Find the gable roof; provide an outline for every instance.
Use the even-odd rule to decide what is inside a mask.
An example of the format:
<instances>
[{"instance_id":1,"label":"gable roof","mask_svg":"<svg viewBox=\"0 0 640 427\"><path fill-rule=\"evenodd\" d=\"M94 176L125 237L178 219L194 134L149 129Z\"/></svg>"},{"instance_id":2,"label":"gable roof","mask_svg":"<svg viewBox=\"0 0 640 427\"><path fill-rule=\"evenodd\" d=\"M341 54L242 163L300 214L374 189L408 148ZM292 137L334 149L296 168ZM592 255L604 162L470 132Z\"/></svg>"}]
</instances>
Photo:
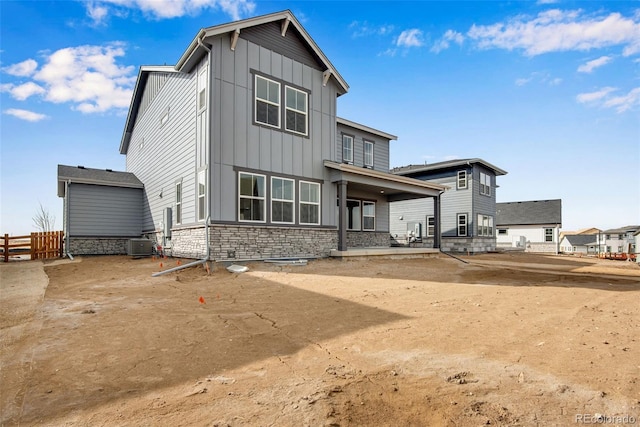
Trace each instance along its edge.
<instances>
[{"instance_id":1,"label":"gable roof","mask_svg":"<svg viewBox=\"0 0 640 427\"><path fill-rule=\"evenodd\" d=\"M235 50L234 38L236 40L242 30L249 28L274 22L281 22L281 35L285 37L290 25L294 28L323 69L324 77L324 85L331 77L338 83L338 96L348 92L349 86L332 64L295 17L289 9L279 12L201 29L194 38L180 58L175 66L141 66L133 93L120 145L120 154L126 154L144 90L149 74L153 72L189 72L210 49L206 46L204 39L229 33L230 39L230 49Z\"/></svg>"},{"instance_id":2,"label":"gable roof","mask_svg":"<svg viewBox=\"0 0 640 427\"><path fill-rule=\"evenodd\" d=\"M640 226L638 225L628 225L630 226L626 226L618 228L605 230L604 229L603 233L610 234L625 234L630 232L633 233L639 230L640 230Z\"/></svg>"},{"instance_id":3,"label":"gable roof","mask_svg":"<svg viewBox=\"0 0 640 427\"><path fill-rule=\"evenodd\" d=\"M567 235L563 237L573 246L580 246L595 245L597 242L597 235L580 234L582 235Z\"/></svg>"},{"instance_id":4,"label":"gable roof","mask_svg":"<svg viewBox=\"0 0 640 427\"><path fill-rule=\"evenodd\" d=\"M133 173L116 171L109 169L102 169L86 168L83 166L74 166L58 165L58 197L65 197L64 188L64 182L98 185L131 188L144 188L143 184Z\"/></svg>"},{"instance_id":5,"label":"gable roof","mask_svg":"<svg viewBox=\"0 0 640 427\"><path fill-rule=\"evenodd\" d=\"M511 225L518 225L557 224L561 226L562 217L561 214L561 199L555 199L551 200L527 201L496 203L496 226Z\"/></svg>"},{"instance_id":6,"label":"gable roof","mask_svg":"<svg viewBox=\"0 0 640 427\"><path fill-rule=\"evenodd\" d=\"M398 175L406 175L424 172L431 172L454 168L462 166L469 166L473 164L478 164L483 166L488 169L492 170L496 176L506 175L508 172L491 164L491 163L479 158L469 158L467 159L460 159L440 162L422 165L410 165L393 168L391 172Z\"/></svg>"},{"instance_id":7,"label":"gable roof","mask_svg":"<svg viewBox=\"0 0 640 427\"><path fill-rule=\"evenodd\" d=\"M397 136L375 129L368 126L357 123L343 118L337 117L337 123L346 126L366 132L390 140L397 140L398 138Z\"/></svg>"}]
</instances>

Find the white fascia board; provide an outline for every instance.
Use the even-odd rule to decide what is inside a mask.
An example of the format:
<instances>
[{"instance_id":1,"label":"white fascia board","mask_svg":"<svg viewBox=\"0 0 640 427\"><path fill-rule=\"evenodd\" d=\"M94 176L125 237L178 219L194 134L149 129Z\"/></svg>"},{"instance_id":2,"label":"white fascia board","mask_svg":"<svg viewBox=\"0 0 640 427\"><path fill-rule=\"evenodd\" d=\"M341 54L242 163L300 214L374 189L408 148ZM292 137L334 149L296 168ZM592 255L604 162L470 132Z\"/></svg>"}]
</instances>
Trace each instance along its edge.
<instances>
[{"instance_id":1,"label":"white fascia board","mask_svg":"<svg viewBox=\"0 0 640 427\"><path fill-rule=\"evenodd\" d=\"M397 140L398 138L397 136L375 129L343 118L337 117L337 123L357 129L363 131L385 138L389 140Z\"/></svg>"}]
</instances>

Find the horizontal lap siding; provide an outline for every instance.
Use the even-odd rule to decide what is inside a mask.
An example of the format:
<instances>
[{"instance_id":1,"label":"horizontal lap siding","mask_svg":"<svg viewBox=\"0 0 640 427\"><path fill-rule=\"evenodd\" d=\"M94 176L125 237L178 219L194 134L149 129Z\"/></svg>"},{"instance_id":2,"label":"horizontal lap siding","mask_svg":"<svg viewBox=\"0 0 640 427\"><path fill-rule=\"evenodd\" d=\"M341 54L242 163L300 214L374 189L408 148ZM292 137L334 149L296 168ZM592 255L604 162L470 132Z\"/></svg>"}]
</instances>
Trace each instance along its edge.
<instances>
[{"instance_id":1,"label":"horizontal lap siding","mask_svg":"<svg viewBox=\"0 0 640 427\"><path fill-rule=\"evenodd\" d=\"M72 237L77 236L88 236L105 237L109 236L128 237L139 237L142 233L141 224L142 196L142 189L125 188L83 184L71 184L68 189L70 202L69 211L69 220L70 228L69 233Z\"/></svg>"},{"instance_id":2,"label":"horizontal lap siding","mask_svg":"<svg viewBox=\"0 0 640 427\"><path fill-rule=\"evenodd\" d=\"M343 162L343 153L342 138L343 134L349 135L354 137L353 158L353 165L363 167L364 165L364 141L374 142L374 162L373 169L385 173L389 172L389 141L380 137L361 130L353 128L343 124L337 124L337 145L335 153L338 162Z\"/></svg>"},{"instance_id":3,"label":"horizontal lap siding","mask_svg":"<svg viewBox=\"0 0 640 427\"><path fill-rule=\"evenodd\" d=\"M196 205L195 134L195 73L189 74L170 74L161 88L154 85L144 89L154 92L153 100L144 113L139 116L132 133L131 143L127 155L127 171L135 174L145 185L145 197L143 209L143 230L148 231L161 229L164 208L168 207L175 208L175 181L182 178L182 209L183 223L195 222ZM170 119L162 126L161 119L168 109ZM152 81L153 73L148 80Z\"/></svg>"}]
</instances>

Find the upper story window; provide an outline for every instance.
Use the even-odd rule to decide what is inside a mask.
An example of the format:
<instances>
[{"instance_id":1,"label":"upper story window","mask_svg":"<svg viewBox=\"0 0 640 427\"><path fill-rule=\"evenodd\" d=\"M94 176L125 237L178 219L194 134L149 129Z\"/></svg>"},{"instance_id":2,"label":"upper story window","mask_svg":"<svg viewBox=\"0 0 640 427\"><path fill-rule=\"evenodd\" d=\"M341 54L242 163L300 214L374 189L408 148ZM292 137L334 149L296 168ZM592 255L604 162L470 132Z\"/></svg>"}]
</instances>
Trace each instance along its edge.
<instances>
[{"instance_id":1,"label":"upper story window","mask_svg":"<svg viewBox=\"0 0 640 427\"><path fill-rule=\"evenodd\" d=\"M480 194L487 195L491 195L491 176L482 172L480 172Z\"/></svg>"},{"instance_id":2,"label":"upper story window","mask_svg":"<svg viewBox=\"0 0 640 427\"><path fill-rule=\"evenodd\" d=\"M246 173L239 173L239 221L266 222L265 207L265 195L266 191L265 184L265 175Z\"/></svg>"},{"instance_id":3,"label":"upper story window","mask_svg":"<svg viewBox=\"0 0 640 427\"><path fill-rule=\"evenodd\" d=\"M353 137L349 135L343 135L342 137L343 161L349 163L353 163Z\"/></svg>"},{"instance_id":4,"label":"upper story window","mask_svg":"<svg viewBox=\"0 0 640 427\"><path fill-rule=\"evenodd\" d=\"M280 128L280 83L257 75L255 77L255 122L273 127Z\"/></svg>"},{"instance_id":5,"label":"upper story window","mask_svg":"<svg viewBox=\"0 0 640 427\"><path fill-rule=\"evenodd\" d=\"M285 86L285 93L286 103L285 112L285 126L286 130L304 135L308 134L307 130L308 126L308 110L307 93L291 87Z\"/></svg>"},{"instance_id":6,"label":"upper story window","mask_svg":"<svg viewBox=\"0 0 640 427\"><path fill-rule=\"evenodd\" d=\"M374 143L369 141L364 141L364 166L369 168L373 168L374 164Z\"/></svg>"},{"instance_id":7,"label":"upper story window","mask_svg":"<svg viewBox=\"0 0 640 427\"><path fill-rule=\"evenodd\" d=\"M458 171L457 174L457 189L466 189L467 187L467 172L463 170L464 171Z\"/></svg>"}]
</instances>

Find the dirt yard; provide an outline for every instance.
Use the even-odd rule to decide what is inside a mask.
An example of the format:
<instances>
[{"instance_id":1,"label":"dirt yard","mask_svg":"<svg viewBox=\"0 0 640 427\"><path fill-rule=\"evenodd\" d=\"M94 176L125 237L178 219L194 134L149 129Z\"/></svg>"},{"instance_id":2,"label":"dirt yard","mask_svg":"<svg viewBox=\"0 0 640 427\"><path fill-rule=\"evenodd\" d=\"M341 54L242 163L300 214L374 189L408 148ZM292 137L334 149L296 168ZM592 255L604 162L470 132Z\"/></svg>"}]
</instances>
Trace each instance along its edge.
<instances>
[{"instance_id":1,"label":"dirt yard","mask_svg":"<svg viewBox=\"0 0 640 427\"><path fill-rule=\"evenodd\" d=\"M569 257L516 254L489 254L463 258L467 263L443 255L433 259L375 260L316 260L305 266L282 266L266 263L250 263L248 273L234 274L219 267L209 275L202 265L152 279L151 273L178 265L175 259L150 260L125 257L87 257L44 264L48 285L38 262L2 264L0 328L2 333L0 385L1 425L108 426L112 425L231 426L480 426L562 426L586 424L640 425L640 267L634 263Z\"/></svg>"}]
</instances>

